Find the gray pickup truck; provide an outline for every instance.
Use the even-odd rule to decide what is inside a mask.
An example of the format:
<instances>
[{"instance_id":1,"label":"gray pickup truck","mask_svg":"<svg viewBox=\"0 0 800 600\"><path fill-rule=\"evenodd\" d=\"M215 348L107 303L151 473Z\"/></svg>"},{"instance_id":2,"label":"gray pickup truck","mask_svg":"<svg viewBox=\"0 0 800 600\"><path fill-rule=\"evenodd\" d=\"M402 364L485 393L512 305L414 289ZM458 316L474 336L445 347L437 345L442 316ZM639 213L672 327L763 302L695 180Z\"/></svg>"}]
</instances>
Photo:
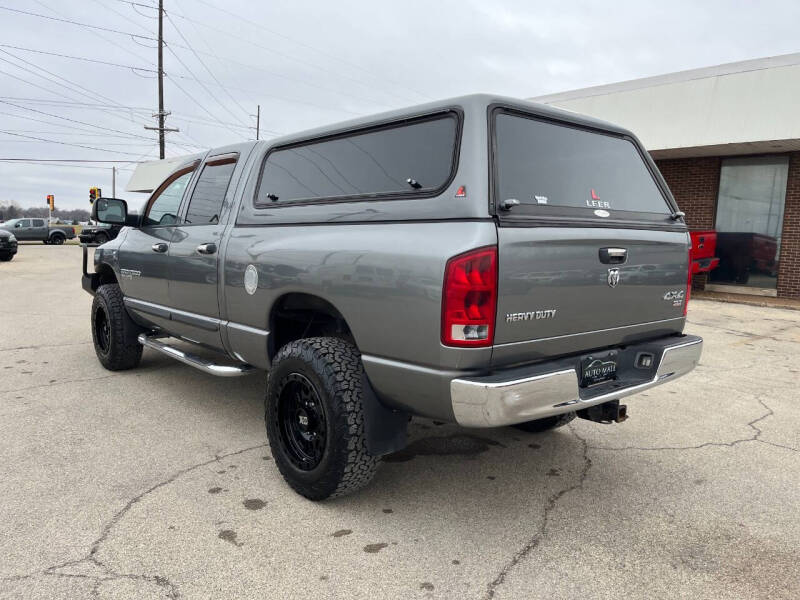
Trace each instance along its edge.
<instances>
[{"instance_id":1,"label":"gray pickup truck","mask_svg":"<svg viewBox=\"0 0 800 600\"><path fill-rule=\"evenodd\" d=\"M0 227L9 231L14 234L18 241L41 241L47 244L61 245L68 239L72 239L76 237L74 226L55 226L49 225L46 219L40 218L15 218L0 224Z\"/></svg>"},{"instance_id":2,"label":"gray pickup truck","mask_svg":"<svg viewBox=\"0 0 800 600\"><path fill-rule=\"evenodd\" d=\"M702 338L683 334L690 288L689 237L682 215L652 160L632 133L614 125L532 103L488 95L472 95L369 117L267 141L240 143L187 158L153 193L140 215L129 214L125 201L103 197L94 203L94 219L124 226L118 237L95 250L93 272L84 264L83 288L95 295L90 319L99 362L112 371L137 367L144 345L218 377L267 371L265 411L267 433L275 461L287 482L299 493L314 500L351 492L370 482L381 456L405 446L407 422L413 414L475 428L513 425L534 433L562 425L576 416L603 423L625 420L621 398L676 379L693 369L701 356Z\"/></svg>"}]
</instances>

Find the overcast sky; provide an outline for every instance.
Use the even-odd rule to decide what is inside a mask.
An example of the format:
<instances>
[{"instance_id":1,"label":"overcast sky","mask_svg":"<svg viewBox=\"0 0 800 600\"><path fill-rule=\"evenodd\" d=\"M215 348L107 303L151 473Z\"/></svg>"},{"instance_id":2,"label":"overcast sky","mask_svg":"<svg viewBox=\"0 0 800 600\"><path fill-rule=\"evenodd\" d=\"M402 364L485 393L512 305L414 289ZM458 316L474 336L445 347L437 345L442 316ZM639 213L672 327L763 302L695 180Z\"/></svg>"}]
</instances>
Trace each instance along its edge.
<instances>
[{"instance_id":1,"label":"overcast sky","mask_svg":"<svg viewBox=\"0 0 800 600\"><path fill-rule=\"evenodd\" d=\"M525 98L555 92L728 62L800 51L800 2L793 0L769 2L695 1L538 2L521 0L449 1L324 1L165 0L165 108L173 112L166 123L181 130L167 135L168 157L253 138L256 106L261 103L262 138L435 99L475 92L490 92ZM0 6L144 36L136 38L0 9L0 158L52 159L139 160L158 158L155 136L142 126L156 124L151 115L158 105L155 66L156 11L148 8L154 0L78 0L0 0ZM0 162L0 204L13 200L23 206L44 205L46 194L55 194L58 208L88 208L88 188L95 185L111 196L111 164L100 167ZM140 196L123 192L132 165L120 163L116 195L134 200ZM36 53L29 50L70 55L122 65L114 66Z\"/></svg>"}]
</instances>

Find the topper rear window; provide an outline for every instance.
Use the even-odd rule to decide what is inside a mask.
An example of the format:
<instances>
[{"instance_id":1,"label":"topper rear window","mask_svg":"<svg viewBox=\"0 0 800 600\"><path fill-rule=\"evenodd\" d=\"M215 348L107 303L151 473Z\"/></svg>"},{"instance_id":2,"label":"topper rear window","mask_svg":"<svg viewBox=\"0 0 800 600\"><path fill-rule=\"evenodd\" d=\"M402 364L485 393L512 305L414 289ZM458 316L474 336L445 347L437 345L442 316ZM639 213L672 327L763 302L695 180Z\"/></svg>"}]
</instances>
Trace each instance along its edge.
<instances>
[{"instance_id":1,"label":"topper rear window","mask_svg":"<svg viewBox=\"0 0 800 600\"><path fill-rule=\"evenodd\" d=\"M562 215L594 217L594 210L605 210L613 216L637 213L646 218L662 218L670 213L670 207L634 143L629 138L504 112L496 112L494 125L495 143L494 147L496 199L498 205L509 199L518 199L522 213L530 215Z\"/></svg>"},{"instance_id":2,"label":"topper rear window","mask_svg":"<svg viewBox=\"0 0 800 600\"><path fill-rule=\"evenodd\" d=\"M401 123L277 149L268 154L262 170L255 202L256 207L272 207L287 203L329 200L369 199L391 196L430 196L448 183L454 170L458 133L458 119L455 113L449 113Z\"/></svg>"}]
</instances>

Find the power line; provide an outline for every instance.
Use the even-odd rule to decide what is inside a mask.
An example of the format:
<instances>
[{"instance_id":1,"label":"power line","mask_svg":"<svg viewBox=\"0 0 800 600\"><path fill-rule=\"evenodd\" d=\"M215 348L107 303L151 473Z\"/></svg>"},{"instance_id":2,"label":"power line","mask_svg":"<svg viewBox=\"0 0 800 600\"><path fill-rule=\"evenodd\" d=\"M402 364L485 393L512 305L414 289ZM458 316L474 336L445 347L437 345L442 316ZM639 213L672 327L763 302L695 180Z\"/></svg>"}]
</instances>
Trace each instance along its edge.
<instances>
[{"instance_id":1,"label":"power line","mask_svg":"<svg viewBox=\"0 0 800 600\"><path fill-rule=\"evenodd\" d=\"M202 104L197 99L196 97L188 92L173 79L172 78L172 83L191 100L208 115L213 120L222 125L226 124L218 118L212 113ZM182 64L184 64L180 59L175 53L171 51L170 47L166 47L178 60ZM247 126L236 124L235 127L245 127Z\"/></svg>"},{"instance_id":2,"label":"power line","mask_svg":"<svg viewBox=\"0 0 800 600\"><path fill-rule=\"evenodd\" d=\"M211 53L199 51L194 51L200 54L204 54L210 56L216 56L218 59L223 60L249 68L261 70L275 76L334 93L346 96L351 96L360 100L368 99L372 102L380 105L389 106L389 105L380 100L362 96L358 96L309 82L299 78L290 77L282 74L273 72L263 68L245 64L226 57L222 57ZM130 36L135 39L144 39L158 42L157 38L114 29L101 27L68 19L58 18L22 10L1 6L0 9L8 11L66 23L91 29ZM279 55L292 60L300 60L276 51L274 49L237 38L238 39ZM169 44L168 50L170 46L193 51L189 47L178 44ZM235 35L220 30L216 30L225 35L236 37ZM318 69L325 70L311 63L306 63ZM41 5L52 10L50 7L36 0ZM194 20L193 21L207 27L211 27ZM171 50L170 50L174 56L178 56ZM206 91L213 97L209 90ZM135 56L140 57L134 53L131 53Z\"/></svg>"},{"instance_id":3,"label":"power line","mask_svg":"<svg viewBox=\"0 0 800 600\"><path fill-rule=\"evenodd\" d=\"M225 109L233 118L238 120L243 126L247 126L233 114L201 81L189 68L172 49L169 45L167 49L186 70L192 77L206 92L214 101ZM203 106L195 99L195 102L210 116L214 119L220 121L210 111Z\"/></svg>"},{"instance_id":4,"label":"power line","mask_svg":"<svg viewBox=\"0 0 800 600\"><path fill-rule=\"evenodd\" d=\"M2 6L0 6L0 10L5 10L7 11L36 17L70 24L86 28L113 33L129 36L135 38L146 39L152 41L159 41L155 38L123 31L89 24L71 20L54 17L28 11Z\"/></svg>"},{"instance_id":5,"label":"power line","mask_svg":"<svg viewBox=\"0 0 800 600\"><path fill-rule=\"evenodd\" d=\"M230 93L225 86L223 86L211 70L191 45L180 29L167 13L167 19L172 25L175 30L188 47L200 64L202 65L212 78L223 90L240 109L245 115L249 114L247 110L243 108L241 104ZM240 120L226 107L222 105L231 116L238 120Z\"/></svg>"},{"instance_id":6,"label":"power line","mask_svg":"<svg viewBox=\"0 0 800 600\"><path fill-rule=\"evenodd\" d=\"M98 166L80 165L68 163L48 162L44 162L33 159L24 161L20 160L9 161L5 159L0 158L0 163L6 164L40 166L46 166L64 168L77 168L93 170L106 169L109 167ZM117 171L123 171L121 170L129 171L134 169L129 167L117 167Z\"/></svg>"},{"instance_id":7,"label":"power line","mask_svg":"<svg viewBox=\"0 0 800 600\"><path fill-rule=\"evenodd\" d=\"M120 134L98 133L90 130L37 119L12 113L0 111L0 115L4 115L14 117L18 117L26 120L30 120L57 127L64 127L70 129L74 129L74 131L27 129L5 129L8 131L19 133L27 133L45 135L72 136L79 136L82 138L96 137L118 139L129 139L133 136L129 134Z\"/></svg>"},{"instance_id":8,"label":"power line","mask_svg":"<svg viewBox=\"0 0 800 600\"><path fill-rule=\"evenodd\" d=\"M223 61L243 67L260 71L276 77L342 96L349 97L361 101L368 100L374 104L389 107L392 106L380 100L366 96L353 94L328 87L300 78L269 70L261 66L247 64L228 57L213 53L201 51L197 51L202 55L211 56ZM172 43L167 47L186 49L184 46Z\"/></svg>"},{"instance_id":9,"label":"power line","mask_svg":"<svg viewBox=\"0 0 800 600\"><path fill-rule=\"evenodd\" d=\"M224 88L241 91L249 95L255 95L263 97L273 98L285 102L295 104L302 104L316 108L326 110L332 110L346 113L357 116L361 114L357 112L342 108L329 105L316 104L312 102L281 96L243 88L236 86L216 84L212 82L207 81L203 82L208 85L220 85ZM181 79L192 80L192 78L182 75L177 75L173 73L165 73L165 76L170 79L178 78Z\"/></svg>"},{"instance_id":10,"label":"power line","mask_svg":"<svg viewBox=\"0 0 800 600\"><path fill-rule=\"evenodd\" d=\"M91 127L102 130L129 135L136 138L152 141L152 139L146 136L130 133L120 130L105 127L82 121L61 116L16 104L8 101L0 100L0 104L4 104L39 114L60 119L74 123ZM20 116L20 118L25 118L24 116Z\"/></svg>"},{"instance_id":11,"label":"power line","mask_svg":"<svg viewBox=\"0 0 800 600\"><path fill-rule=\"evenodd\" d=\"M266 31L273 35L284 39L302 47L309 49L322 55L330 60L334 60L359 70L369 75L377 80L383 80L390 84L404 89L414 93L423 98L430 100L434 98L411 88L406 84L401 83L379 77L374 73L355 63L332 54L327 50L316 47L306 42L300 41L275 30L267 28L260 24L258 24L222 7L216 6L205 0L196 0L199 2L211 8L221 12L239 20L257 29L262 33ZM186 16L173 13L177 16L189 20Z\"/></svg>"},{"instance_id":12,"label":"power line","mask_svg":"<svg viewBox=\"0 0 800 600\"><path fill-rule=\"evenodd\" d=\"M23 129L6 130L22 133L33 133L63 135L101 136L115 138L124 138L131 139L136 137L132 134L121 134L117 135L105 133L96 133L91 130L44 120L9 112L0 111L0 115L2 115L45 124L46 125L74 130L76 133L69 131L57 131L51 132L36 130L21 130Z\"/></svg>"},{"instance_id":13,"label":"power line","mask_svg":"<svg viewBox=\"0 0 800 600\"><path fill-rule=\"evenodd\" d=\"M128 69L156 73L157 70L121 64L83 57L50 52L5 44L0 44L0 47L13 49L40 54L53 56L88 62L123 68Z\"/></svg>"},{"instance_id":14,"label":"power line","mask_svg":"<svg viewBox=\"0 0 800 600\"><path fill-rule=\"evenodd\" d=\"M126 47L118 44L102 33L99 32L94 35L105 41L112 44L117 48L135 57L140 60L149 61L146 59L140 55ZM33 1L50 12L63 18L65 15L49 6L40 0L35 0ZM132 38L135 43L135 38Z\"/></svg>"},{"instance_id":15,"label":"power line","mask_svg":"<svg viewBox=\"0 0 800 600\"><path fill-rule=\"evenodd\" d=\"M236 34L228 32L188 17L182 16L175 14L179 17L207 28L222 35L236 39L237 41L246 43L280 57L321 71L328 74L331 70L289 54L279 51L272 47L254 42ZM355 82L370 89L374 89L374 86L349 76L339 73L339 77ZM371 101L384 105L383 101L372 98ZM388 94L395 98L397 94Z\"/></svg>"},{"instance_id":16,"label":"power line","mask_svg":"<svg viewBox=\"0 0 800 600\"><path fill-rule=\"evenodd\" d=\"M42 90L50 94L55 94L69 100L74 100L72 98L52 89L43 86L7 72L0 69L0 73L17 80ZM1 61L7 62L17 68L42 78L52 83L57 83L45 77L35 73L25 68L10 62L5 59L0 58ZM57 118L61 118L67 120L71 120L57 115L49 115ZM20 107L26 110L32 110L24 107ZM94 126L91 123L86 125ZM121 118L119 115L113 115ZM62 84L58 84L65 88Z\"/></svg>"},{"instance_id":17,"label":"power line","mask_svg":"<svg viewBox=\"0 0 800 600\"><path fill-rule=\"evenodd\" d=\"M0 99L7 100L22 101L31 103L60 105L111 110L112 109L122 109L135 112L151 112L153 108L147 107L140 107L128 106L120 104L107 104L72 101L57 100L48 98L44 99L26 97L4 96L0 96Z\"/></svg>"},{"instance_id":18,"label":"power line","mask_svg":"<svg viewBox=\"0 0 800 600\"><path fill-rule=\"evenodd\" d=\"M146 4L129 0L115 0L117 1L125 4L139 6L156 10L158 9L158 5Z\"/></svg>"},{"instance_id":19,"label":"power line","mask_svg":"<svg viewBox=\"0 0 800 600\"><path fill-rule=\"evenodd\" d=\"M74 102L60 100L31 98L27 97L5 96L0 96L0 101L5 100L10 100L29 103L91 109L101 109L110 110L116 108L137 112L152 112L152 108L140 107L123 106L115 107L112 105L107 105L94 103ZM177 116L173 115L172 119L202 124L210 126L227 128L250 129L250 127L236 123L224 121L214 118L210 121L208 118L197 115L182 113ZM43 111L37 111L52 117L67 119L58 115L52 115ZM191 99L194 99L192 95L182 88L178 88ZM37 110L26 107L22 107L26 110ZM281 132L273 131L273 133L280 135ZM132 136L139 137L135 134L128 134ZM268 131L263 126L261 130Z\"/></svg>"},{"instance_id":20,"label":"power line","mask_svg":"<svg viewBox=\"0 0 800 600\"><path fill-rule=\"evenodd\" d=\"M1 52L35 68L66 82L69 86L60 83L24 67L2 58L0 60L7 62L17 68L68 90L74 94L76 93L81 94L85 93L85 88L74 82L61 76L51 72L29 61L20 58L6 50L0 50ZM18 79L41 89L46 89L31 82L4 72L5 74ZM46 90L73 101L74 98L52 90ZM110 116L127 120L120 115L110 113ZM98 93L98 96L112 102L113 100ZM131 115L130 121L135 122ZM74 91L72 88L78 88Z\"/></svg>"},{"instance_id":21,"label":"power line","mask_svg":"<svg viewBox=\"0 0 800 600\"><path fill-rule=\"evenodd\" d=\"M0 130L0 132L8 135L36 140L43 142L52 143L69 146L89 149L118 154L124 154L133 156L137 156L137 153L133 153L113 150L105 148L91 146L60 141L15 133L3 130Z\"/></svg>"}]
</instances>

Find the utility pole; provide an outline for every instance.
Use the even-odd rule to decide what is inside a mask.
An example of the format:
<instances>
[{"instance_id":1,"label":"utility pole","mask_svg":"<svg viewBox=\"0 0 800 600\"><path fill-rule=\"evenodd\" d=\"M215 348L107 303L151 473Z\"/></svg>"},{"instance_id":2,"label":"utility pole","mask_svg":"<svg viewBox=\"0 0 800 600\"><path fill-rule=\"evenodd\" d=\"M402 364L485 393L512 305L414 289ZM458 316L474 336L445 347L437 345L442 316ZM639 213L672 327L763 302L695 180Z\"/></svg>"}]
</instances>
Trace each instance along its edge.
<instances>
[{"instance_id":1,"label":"utility pole","mask_svg":"<svg viewBox=\"0 0 800 600\"><path fill-rule=\"evenodd\" d=\"M158 17L158 101L159 145L160 159L165 159L165 142L164 121L165 117L164 110L163 75L163 0L159 0Z\"/></svg>"},{"instance_id":2,"label":"utility pole","mask_svg":"<svg viewBox=\"0 0 800 600\"><path fill-rule=\"evenodd\" d=\"M115 192L116 186L116 167L112 165L112 198L116 198L116 194Z\"/></svg>"},{"instance_id":3,"label":"utility pole","mask_svg":"<svg viewBox=\"0 0 800 600\"><path fill-rule=\"evenodd\" d=\"M260 105L257 105L257 114L255 115L250 115L251 117L255 117L256 119L256 125L254 129L256 130L256 140L260 140Z\"/></svg>"},{"instance_id":4,"label":"utility pole","mask_svg":"<svg viewBox=\"0 0 800 600\"><path fill-rule=\"evenodd\" d=\"M158 113L151 115L158 118L158 127L152 127L144 126L148 130L157 130L159 133L159 155L162 160L165 158L165 132L178 132L179 128L169 128L165 127L165 118L171 113L164 110L164 104L163 81L164 74L163 67L163 16L164 12L163 5L163 0L159 0L158 7Z\"/></svg>"}]
</instances>

